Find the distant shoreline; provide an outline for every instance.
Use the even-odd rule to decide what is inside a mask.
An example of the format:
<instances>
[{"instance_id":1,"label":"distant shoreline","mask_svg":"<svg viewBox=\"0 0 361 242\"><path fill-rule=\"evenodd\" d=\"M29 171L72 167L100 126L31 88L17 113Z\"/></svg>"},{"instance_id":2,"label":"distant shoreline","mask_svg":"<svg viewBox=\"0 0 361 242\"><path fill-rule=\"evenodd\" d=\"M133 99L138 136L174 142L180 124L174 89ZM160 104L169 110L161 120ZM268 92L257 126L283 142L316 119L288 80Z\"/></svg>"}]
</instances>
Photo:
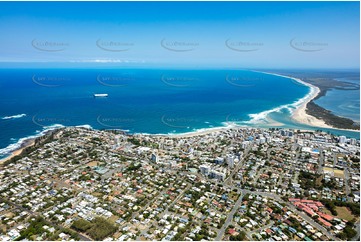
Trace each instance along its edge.
<instances>
[{"instance_id":1,"label":"distant shoreline","mask_svg":"<svg viewBox=\"0 0 361 242\"><path fill-rule=\"evenodd\" d=\"M303 99L302 103L292 112L291 117L294 120L299 123L304 124L315 127L341 130L359 132L361 131L358 129L349 129L341 128L327 124L326 121L315 116L308 114L310 113L309 108L310 104L317 105L313 101L321 96L325 94L325 91L321 92L320 88L307 82L301 80L301 79L285 75L275 73L265 72L259 72L261 73L278 76L288 78L293 80L305 86L310 87L310 91ZM325 109L316 105L321 109L325 110ZM338 118L342 118L335 115L334 116Z\"/></svg>"},{"instance_id":2,"label":"distant shoreline","mask_svg":"<svg viewBox=\"0 0 361 242\"><path fill-rule=\"evenodd\" d=\"M322 120L326 125L338 130L347 130L357 132L359 132L360 128L360 123L359 119L355 120L341 115L334 114L332 110L329 110L315 103L315 101L324 96L325 96L328 91L336 89L337 90L342 90L346 91L350 90L358 90L359 92L360 86L358 83L349 82L345 81L340 81L335 78L335 76L339 76L343 74L327 73L329 72L324 73L320 72L321 73L308 72L277 70L270 70L269 74L276 73L278 75L282 75L286 77L292 78L300 83L299 81L309 84L319 89L320 91L316 97L307 103L305 110L306 114L319 120ZM353 78L359 79L359 74L357 75Z\"/></svg>"},{"instance_id":3,"label":"distant shoreline","mask_svg":"<svg viewBox=\"0 0 361 242\"><path fill-rule=\"evenodd\" d=\"M321 90L317 87L311 84L304 82L303 81L299 79L294 77L267 72L260 72L262 73L277 76L286 78L291 79L305 86L306 86L310 87L310 91L304 98L304 99L300 105L295 109L291 115L291 118L295 120L297 122L303 124L309 125L315 127L328 128L332 128L337 129L337 128L327 125L326 125L324 121L320 120L315 117L311 116L306 113L306 109L307 103L308 103L316 97L317 97L320 91Z\"/></svg>"}]
</instances>

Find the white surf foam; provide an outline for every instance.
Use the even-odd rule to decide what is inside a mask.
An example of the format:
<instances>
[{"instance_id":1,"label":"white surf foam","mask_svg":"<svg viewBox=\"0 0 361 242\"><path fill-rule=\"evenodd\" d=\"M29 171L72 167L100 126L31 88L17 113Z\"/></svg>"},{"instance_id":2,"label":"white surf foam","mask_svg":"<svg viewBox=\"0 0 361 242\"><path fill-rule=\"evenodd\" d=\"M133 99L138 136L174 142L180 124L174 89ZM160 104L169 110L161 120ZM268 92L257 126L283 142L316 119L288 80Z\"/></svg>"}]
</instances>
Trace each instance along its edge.
<instances>
[{"instance_id":1,"label":"white surf foam","mask_svg":"<svg viewBox=\"0 0 361 242\"><path fill-rule=\"evenodd\" d=\"M0 155L3 156L9 155L14 151L20 148L23 144L25 142L30 139L33 139L39 137L43 135L47 132L51 130L52 130L64 127L63 125L59 124L54 124L54 125L43 127L45 128L41 131L36 132L36 134L22 138L18 139L17 142L11 144L4 148L0 149ZM12 138L11 140L17 140L13 138Z\"/></svg>"},{"instance_id":2,"label":"white surf foam","mask_svg":"<svg viewBox=\"0 0 361 242\"><path fill-rule=\"evenodd\" d=\"M21 118L26 116L26 114L16 114L18 115L7 116L0 118L4 120L12 119L16 119Z\"/></svg>"}]
</instances>

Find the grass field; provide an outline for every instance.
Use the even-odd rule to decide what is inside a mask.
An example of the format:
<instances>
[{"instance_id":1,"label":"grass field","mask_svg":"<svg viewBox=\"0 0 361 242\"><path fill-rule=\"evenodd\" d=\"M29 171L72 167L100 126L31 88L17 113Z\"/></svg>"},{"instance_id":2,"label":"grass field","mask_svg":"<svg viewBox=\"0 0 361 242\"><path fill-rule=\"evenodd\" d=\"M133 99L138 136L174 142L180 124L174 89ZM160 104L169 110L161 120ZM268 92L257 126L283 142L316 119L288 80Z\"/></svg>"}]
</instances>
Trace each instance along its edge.
<instances>
[{"instance_id":1,"label":"grass field","mask_svg":"<svg viewBox=\"0 0 361 242\"><path fill-rule=\"evenodd\" d=\"M326 172L333 173L335 177L342 178L344 178L344 172L343 170L335 169L329 167L325 167L323 168L324 172Z\"/></svg>"},{"instance_id":2,"label":"grass field","mask_svg":"<svg viewBox=\"0 0 361 242\"><path fill-rule=\"evenodd\" d=\"M112 215L109 219L109 221L113 222L114 224L115 222L115 221L119 219L119 217L115 215Z\"/></svg>"},{"instance_id":3,"label":"grass field","mask_svg":"<svg viewBox=\"0 0 361 242\"><path fill-rule=\"evenodd\" d=\"M354 218L354 214L353 216L351 212L347 207L338 207L337 205L336 210L338 214L337 217L341 219L344 219L349 221L353 219Z\"/></svg>"},{"instance_id":4,"label":"grass field","mask_svg":"<svg viewBox=\"0 0 361 242\"><path fill-rule=\"evenodd\" d=\"M342 219L348 220L348 221L353 219L354 218L354 214L353 216L351 212L347 207L342 207L336 206L336 210L338 214L336 217ZM329 215L331 215L333 216L331 212L328 209L324 208L323 207L322 212L323 212Z\"/></svg>"},{"instance_id":5,"label":"grass field","mask_svg":"<svg viewBox=\"0 0 361 242\"><path fill-rule=\"evenodd\" d=\"M334 175L335 177L344 178L344 171L342 170L334 169Z\"/></svg>"},{"instance_id":6,"label":"grass field","mask_svg":"<svg viewBox=\"0 0 361 242\"><path fill-rule=\"evenodd\" d=\"M322 212L326 214L331 215L333 216L331 212L331 211L326 208L324 208L323 207Z\"/></svg>"}]
</instances>

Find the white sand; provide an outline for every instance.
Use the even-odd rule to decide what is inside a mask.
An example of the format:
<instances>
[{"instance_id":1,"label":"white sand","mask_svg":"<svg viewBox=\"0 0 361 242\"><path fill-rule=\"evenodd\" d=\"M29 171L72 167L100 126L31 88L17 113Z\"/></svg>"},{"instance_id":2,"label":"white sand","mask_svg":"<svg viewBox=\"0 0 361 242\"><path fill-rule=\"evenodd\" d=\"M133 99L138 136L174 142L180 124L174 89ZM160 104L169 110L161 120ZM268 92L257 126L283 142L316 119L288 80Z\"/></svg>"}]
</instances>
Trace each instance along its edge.
<instances>
[{"instance_id":1,"label":"white sand","mask_svg":"<svg viewBox=\"0 0 361 242\"><path fill-rule=\"evenodd\" d=\"M338 129L336 128L326 124L323 120L318 119L315 117L307 114L306 111L306 107L308 103L312 100L319 94L320 90L319 88L309 83L305 82L300 79L288 76L276 74L274 73L262 72L262 73L283 77L288 78L293 80L303 85L310 87L310 91L304 98L300 100L298 104L296 104L296 108L292 113L291 118L297 122L300 123L315 127L328 128L329 128Z\"/></svg>"},{"instance_id":2,"label":"white sand","mask_svg":"<svg viewBox=\"0 0 361 242\"><path fill-rule=\"evenodd\" d=\"M206 128L191 132L186 133L174 134L173 134L164 135L171 138L185 138L198 136L205 135L217 132L234 128L241 127L241 126L234 125L229 125L229 126L210 128Z\"/></svg>"}]
</instances>

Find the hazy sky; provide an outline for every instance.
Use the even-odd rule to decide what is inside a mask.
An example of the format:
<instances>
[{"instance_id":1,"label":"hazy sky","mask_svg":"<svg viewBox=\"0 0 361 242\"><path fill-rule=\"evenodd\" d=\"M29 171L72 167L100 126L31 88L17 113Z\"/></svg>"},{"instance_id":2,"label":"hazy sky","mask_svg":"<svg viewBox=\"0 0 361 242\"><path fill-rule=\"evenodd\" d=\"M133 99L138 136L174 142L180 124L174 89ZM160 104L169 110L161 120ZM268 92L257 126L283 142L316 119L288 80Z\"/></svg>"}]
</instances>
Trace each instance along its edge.
<instances>
[{"instance_id":1,"label":"hazy sky","mask_svg":"<svg viewBox=\"0 0 361 242\"><path fill-rule=\"evenodd\" d=\"M197 67L282 68L358 68L360 64L359 2L49 2L0 2L0 67L12 65L21 66L30 63L42 62L42 66L50 65L57 66L102 66L106 65L144 67Z\"/></svg>"}]
</instances>

